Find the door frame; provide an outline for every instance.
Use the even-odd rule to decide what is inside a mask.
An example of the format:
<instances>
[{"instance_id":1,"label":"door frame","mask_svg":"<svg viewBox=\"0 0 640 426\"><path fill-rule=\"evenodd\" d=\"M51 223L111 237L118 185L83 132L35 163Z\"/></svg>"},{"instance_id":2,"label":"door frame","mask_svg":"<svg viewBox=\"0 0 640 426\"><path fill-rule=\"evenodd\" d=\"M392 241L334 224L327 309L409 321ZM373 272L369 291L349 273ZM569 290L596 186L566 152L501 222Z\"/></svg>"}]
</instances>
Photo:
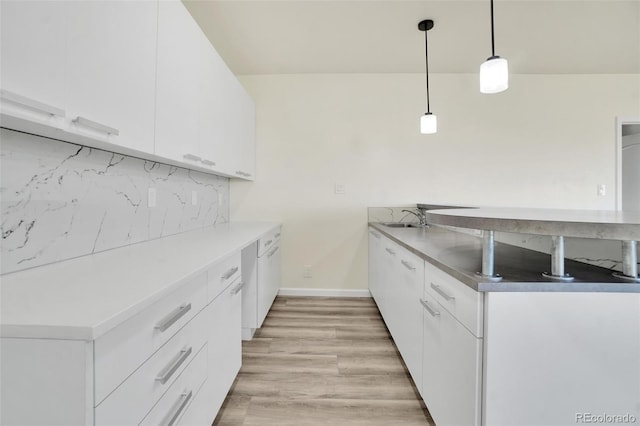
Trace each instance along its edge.
<instances>
[{"instance_id":1,"label":"door frame","mask_svg":"<svg viewBox=\"0 0 640 426\"><path fill-rule=\"evenodd\" d=\"M616 207L618 211L622 210L622 126L628 124L640 124L640 116L617 116L616 119L616 174L616 195L615 199Z\"/></svg>"}]
</instances>

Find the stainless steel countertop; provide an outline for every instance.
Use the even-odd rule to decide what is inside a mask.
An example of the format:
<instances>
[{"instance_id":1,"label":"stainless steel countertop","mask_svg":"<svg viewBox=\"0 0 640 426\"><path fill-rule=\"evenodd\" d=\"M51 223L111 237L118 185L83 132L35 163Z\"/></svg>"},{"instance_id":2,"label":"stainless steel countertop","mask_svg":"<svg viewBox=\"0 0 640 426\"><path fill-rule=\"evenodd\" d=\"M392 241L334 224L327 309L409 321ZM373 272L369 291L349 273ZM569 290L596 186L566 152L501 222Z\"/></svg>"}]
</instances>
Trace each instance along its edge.
<instances>
[{"instance_id":1,"label":"stainless steel countertop","mask_svg":"<svg viewBox=\"0 0 640 426\"><path fill-rule=\"evenodd\" d=\"M640 211L580 210L505 208L465 208L457 209L427 210L426 214L428 223L474 229L544 235L619 240L640 240Z\"/></svg>"},{"instance_id":2,"label":"stainless steel countertop","mask_svg":"<svg viewBox=\"0 0 640 426\"><path fill-rule=\"evenodd\" d=\"M550 255L502 243L496 243L495 252L495 271L503 276L503 281L493 283L474 274L481 270L482 256L482 243L481 238L435 226L427 228L392 228L379 223L370 222L369 226L460 281L477 291L489 292L498 291L531 292L617 292L640 293L640 284L627 282L612 276L610 270L595 266L567 259L564 268L576 278L571 282L562 282L552 281L543 277L542 273L551 269L551 259Z\"/></svg>"}]
</instances>

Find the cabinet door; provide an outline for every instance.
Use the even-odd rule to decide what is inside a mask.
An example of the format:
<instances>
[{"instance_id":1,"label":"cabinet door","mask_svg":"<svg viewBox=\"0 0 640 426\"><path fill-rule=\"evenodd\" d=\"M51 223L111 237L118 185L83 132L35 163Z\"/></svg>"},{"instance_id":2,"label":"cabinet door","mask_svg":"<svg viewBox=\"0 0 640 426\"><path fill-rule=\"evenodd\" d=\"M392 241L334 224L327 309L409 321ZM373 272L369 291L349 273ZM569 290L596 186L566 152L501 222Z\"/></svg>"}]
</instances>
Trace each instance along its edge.
<instances>
[{"instance_id":1,"label":"cabinet door","mask_svg":"<svg viewBox=\"0 0 640 426\"><path fill-rule=\"evenodd\" d=\"M229 390L241 366L242 358L241 322L242 316L241 310L242 306L241 281L237 280L232 284L211 303L209 307L209 378L210 394L208 402L210 408L207 419L209 424L213 421Z\"/></svg>"},{"instance_id":2,"label":"cabinet door","mask_svg":"<svg viewBox=\"0 0 640 426\"><path fill-rule=\"evenodd\" d=\"M45 1L0 1L0 42L2 57L0 64L0 88L25 98L61 109L65 109L65 98L64 94L67 17L68 3ZM49 122L50 114L12 103L7 106L3 100L2 106L3 112L11 111L14 115L27 117L45 123ZM62 123L62 114L60 114L60 127Z\"/></svg>"},{"instance_id":3,"label":"cabinet door","mask_svg":"<svg viewBox=\"0 0 640 426\"><path fill-rule=\"evenodd\" d=\"M396 273L398 264L397 257L398 248L396 244L387 239L383 239L381 245L382 249L381 251L380 274L381 278L380 285L380 305L384 320L390 333L395 341L399 325L398 327L397 316L393 314L396 312L399 305L398 296L395 290Z\"/></svg>"},{"instance_id":4,"label":"cabinet door","mask_svg":"<svg viewBox=\"0 0 640 426\"><path fill-rule=\"evenodd\" d=\"M154 147L154 121L157 22L158 17L157 2L141 1L91 1L74 3L68 7L66 84L67 104L67 115L72 120L81 117L112 129L98 127L85 121L71 121L71 130L91 137L152 154Z\"/></svg>"},{"instance_id":5,"label":"cabinet door","mask_svg":"<svg viewBox=\"0 0 640 426\"><path fill-rule=\"evenodd\" d=\"M258 258L258 326L261 326L277 294L280 283L280 270L281 254L280 245L278 244L269 251Z\"/></svg>"},{"instance_id":6,"label":"cabinet door","mask_svg":"<svg viewBox=\"0 0 640 426\"><path fill-rule=\"evenodd\" d=\"M400 246L398 252L398 261L395 290L399 301L393 314L398 318L398 328L396 344L411 375L417 388L421 388L422 376L422 307L420 303L424 280L424 261Z\"/></svg>"},{"instance_id":7,"label":"cabinet door","mask_svg":"<svg viewBox=\"0 0 640 426\"><path fill-rule=\"evenodd\" d=\"M230 173L229 159L224 147L226 141L225 128L227 124L225 118L225 95L227 74L230 74L224 62L204 35L201 43L202 55L202 62L200 79L202 83L199 116L200 125L199 146L204 165L223 173Z\"/></svg>"},{"instance_id":8,"label":"cabinet door","mask_svg":"<svg viewBox=\"0 0 640 426\"><path fill-rule=\"evenodd\" d=\"M426 304L423 316L423 373L422 394L425 402L436 424L441 425L480 425L481 358L482 340L474 336L448 312L428 295L424 295L422 302Z\"/></svg>"},{"instance_id":9,"label":"cabinet door","mask_svg":"<svg viewBox=\"0 0 640 426\"><path fill-rule=\"evenodd\" d=\"M158 7L158 37L155 140L155 153L160 156L201 166L201 162L193 157L200 157L198 142L199 134L199 93L201 88L198 80L200 63L201 32L189 13L181 2L177 0L160 1Z\"/></svg>"},{"instance_id":10,"label":"cabinet door","mask_svg":"<svg viewBox=\"0 0 640 426\"><path fill-rule=\"evenodd\" d=\"M232 137L236 146L234 150L237 167L236 174L241 171L241 178L251 180L255 180L255 104L242 85L236 80L233 97L236 101L232 103L233 107L232 111L233 115L233 126L231 127Z\"/></svg>"},{"instance_id":11,"label":"cabinet door","mask_svg":"<svg viewBox=\"0 0 640 426\"><path fill-rule=\"evenodd\" d=\"M380 233L369 227L368 246L368 276L369 290L372 296L380 308L380 272L381 252L380 254L381 246L381 237Z\"/></svg>"}]
</instances>

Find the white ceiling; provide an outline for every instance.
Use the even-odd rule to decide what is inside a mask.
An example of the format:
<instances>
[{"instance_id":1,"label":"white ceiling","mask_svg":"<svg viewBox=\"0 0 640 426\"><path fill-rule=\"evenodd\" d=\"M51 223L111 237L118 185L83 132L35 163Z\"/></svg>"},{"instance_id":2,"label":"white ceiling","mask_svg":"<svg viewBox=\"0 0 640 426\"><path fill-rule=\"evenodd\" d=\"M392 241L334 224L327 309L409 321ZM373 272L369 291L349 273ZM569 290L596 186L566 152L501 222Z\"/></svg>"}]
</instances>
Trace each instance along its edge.
<instances>
[{"instance_id":1,"label":"white ceiling","mask_svg":"<svg viewBox=\"0 0 640 426\"><path fill-rule=\"evenodd\" d=\"M417 29L418 21L428 18L435 20L435 28L428 32L430 71L448 73L477 73L480 64L490 55L490 27L489 0L425 0L419 1L383 0L288 0L282 1L260 0L182 0L235 74L341 73L424 73L424 34ZM523 74L606 73L640 73L640 0L625 1L611 0L495 0L496 54L509 59L510 72Z\"/></svg>"}]
</instances>

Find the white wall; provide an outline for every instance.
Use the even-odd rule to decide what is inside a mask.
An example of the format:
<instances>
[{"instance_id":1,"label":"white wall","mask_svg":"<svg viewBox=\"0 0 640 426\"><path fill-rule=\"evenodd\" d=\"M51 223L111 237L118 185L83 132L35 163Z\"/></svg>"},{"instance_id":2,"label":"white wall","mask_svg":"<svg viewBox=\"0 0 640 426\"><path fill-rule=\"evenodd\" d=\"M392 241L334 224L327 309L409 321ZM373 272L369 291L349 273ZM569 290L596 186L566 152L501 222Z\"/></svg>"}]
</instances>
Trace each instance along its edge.
<instances>
[{"instance_id":1,"label":"white wall","mask_svg":"<svg viewBox=\"0 0 640 426\"><path fill-rule=\"evenodd\" d=\"M430 75L432 111L439 117L439 132L435 135L419 135L419 116L424 113L424 76L419 74L366 74L241 76L241 80L257 104L257 182L231 182L231 220L259 219L283 221L283 287L358 289L367 287L366 207L429 203L589 209L614 208L615 116L637 116L640 111L640 79L635 75L513 75L509 91L491 96L479 94L477 75L443 74ZM347 184L347 195L334 195L334 183ZM611 189L605 197L596 196L599 182ZM313 265L313 279L303 279L304 265Z\"/></svg>"}]
</instances>

